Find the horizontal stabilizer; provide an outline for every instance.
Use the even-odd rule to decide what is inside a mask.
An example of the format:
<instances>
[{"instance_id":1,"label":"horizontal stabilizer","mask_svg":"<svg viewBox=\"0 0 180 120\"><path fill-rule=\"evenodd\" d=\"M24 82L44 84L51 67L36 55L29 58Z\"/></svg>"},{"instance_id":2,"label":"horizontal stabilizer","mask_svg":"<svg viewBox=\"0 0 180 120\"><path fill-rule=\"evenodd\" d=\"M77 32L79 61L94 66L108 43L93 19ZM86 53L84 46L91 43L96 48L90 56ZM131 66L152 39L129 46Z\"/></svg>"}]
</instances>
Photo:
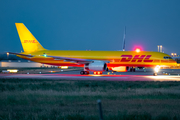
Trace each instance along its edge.
<instances>
[{"instance_id":1,"label":"horizontal stabilizer","mask_svg":"<svg viewBox=\"0 0 180 120\"><path fill-rule=\"evenodd\" d=\"M33 57L35 56L24 54L19 53L7 52L7 53L11 54L24 56L27 57Z\"/></svg>"}]
</instances>

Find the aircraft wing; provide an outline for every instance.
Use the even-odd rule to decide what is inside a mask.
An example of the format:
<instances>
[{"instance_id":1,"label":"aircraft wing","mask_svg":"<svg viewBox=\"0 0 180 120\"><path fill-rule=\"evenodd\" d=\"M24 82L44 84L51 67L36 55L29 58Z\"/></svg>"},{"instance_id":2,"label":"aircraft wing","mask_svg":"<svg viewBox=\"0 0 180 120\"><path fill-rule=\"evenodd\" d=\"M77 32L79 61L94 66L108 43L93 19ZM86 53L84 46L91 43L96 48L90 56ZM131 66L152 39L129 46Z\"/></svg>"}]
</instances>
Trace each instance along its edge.
<instances>
[{"instance_id":1,"label":"aircraft wing","mask_svg":"<svg viewBox=\"0 0 180 120\"><path fill-rule=\"evenodd\" d=\"M41 56L47 57L51 57L55 59L53 60L64 60L64 62L78 63L81 64L93 63L95 61L104 61L105 63L109 63L109 61L99 60L85 59L75 58L65 57L55 56L43 55ZM27 57L31 57L30 58L35 56L31 55L30 55L18 53L8 52L10 54L19 55Z\"/></svg>"},{"instance_id":2,"label":"aircraft wing","mask_svg":"<svg viewBox=\"0 0 180 120\"><path fill-rule=\"evenodd\" d=\"M89 63L93 63L95 61L104 61L105 63L109 63L109 61L99 60L86 59L74 58L65 57L53 56L48 56L48 55L45 57L51 57L56 59L54 60L64 60L66 62L67 61L68 62L77 63L84 64Z\"/></svg>"},{"instance_id":3,"label":"aircraft wing","mask_svg":"<svg viewBox=\"0 0 180 120\"><path fill-rule=\"evenodd\" d=\"M7 53L11 54L24 56L27 57L33 57L35 56L24 54L19 53L7 52Z\"/></svg>"},{"instance_id":4,"label":"aircraft wing","mask_svg":"<svg viewBox=\"0 0 180 120\"><path fill-rule=\"evenodd\" d=\"M66 62L78 63L83 64L90 63L91 63L95 60L87 59L73 58L66 57L52 56L48 56L48 55L45 57L51 57L55 59L56 60L64 60L65 62L68 61Z\"/></svg>"}]
</instances>

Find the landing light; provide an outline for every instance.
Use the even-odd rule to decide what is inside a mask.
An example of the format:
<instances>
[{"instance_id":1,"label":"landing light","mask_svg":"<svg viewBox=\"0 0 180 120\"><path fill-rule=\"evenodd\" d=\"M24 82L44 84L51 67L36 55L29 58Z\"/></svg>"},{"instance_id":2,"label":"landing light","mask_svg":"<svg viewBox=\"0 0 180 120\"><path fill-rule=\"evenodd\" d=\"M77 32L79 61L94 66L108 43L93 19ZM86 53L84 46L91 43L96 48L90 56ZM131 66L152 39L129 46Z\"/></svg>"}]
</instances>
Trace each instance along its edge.
<instances>
[{"instance_id":1,"label":"landing light","mask_svg":"<svg viewBox=\"0 0 180 120\"><path fill-rule=\"evenodd\" d=\"M156 73L159 72L159 68L156 68L154 69Z\"/></svg>"},{"instance_id":2,"label":"landing light","mask_svg":"<svg viewBox=\"0 0 180 120\"><path fill-rule=\"evenodd\" d=\"M154 69L155 72L158 73L160 68L160 66L156 66Z\"/></svg>"}]
</instances>

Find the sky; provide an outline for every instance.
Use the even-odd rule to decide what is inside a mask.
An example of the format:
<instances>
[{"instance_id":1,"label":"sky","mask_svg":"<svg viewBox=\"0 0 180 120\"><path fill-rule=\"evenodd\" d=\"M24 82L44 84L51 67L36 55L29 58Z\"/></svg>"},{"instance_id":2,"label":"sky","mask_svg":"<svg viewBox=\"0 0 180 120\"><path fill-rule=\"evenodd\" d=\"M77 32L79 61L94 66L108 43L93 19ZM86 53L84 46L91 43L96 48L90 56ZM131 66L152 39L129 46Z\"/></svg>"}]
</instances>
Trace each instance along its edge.
<instances>
[{"instance_id":1,"label":"sky","mask_svg":"<svg viewBox=\"0 0 180 120\"><path fill-rule=\"evenodd\" d=\"M157 45L162 45L164 52L169 54L173 52L180 54L180 0L0 0L0 52L19 52L23 51L15 25L15 23L24 23L25 25L41 44L45 48L51 50L100 50L111 51L122 50L124 32L124 28L126 25L126 50L130 51L139 46L143 51L157 51Z\"/></svg>"}]
</instances>

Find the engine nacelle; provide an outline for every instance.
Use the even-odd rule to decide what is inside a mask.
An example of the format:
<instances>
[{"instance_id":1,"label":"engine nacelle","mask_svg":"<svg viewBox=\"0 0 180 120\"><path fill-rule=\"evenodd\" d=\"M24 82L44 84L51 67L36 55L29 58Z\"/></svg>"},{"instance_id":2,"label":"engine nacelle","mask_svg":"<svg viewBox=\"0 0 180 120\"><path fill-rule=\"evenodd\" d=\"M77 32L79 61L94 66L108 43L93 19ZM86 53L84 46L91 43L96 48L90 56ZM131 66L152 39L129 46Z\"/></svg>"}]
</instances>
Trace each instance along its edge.
<instances>
[{"instance_id":1,"label":"engine nacelle","mask_svg":"<svg viewBox=\"0 0 180 120\"><path fill-rule=\"evenodd\" d=\"M106 71L107 69L107 64L105 62L101 61L94 61L93 63L85 64L84 68L87 70L92 71Z\"/></svg>"}]
</instances>

